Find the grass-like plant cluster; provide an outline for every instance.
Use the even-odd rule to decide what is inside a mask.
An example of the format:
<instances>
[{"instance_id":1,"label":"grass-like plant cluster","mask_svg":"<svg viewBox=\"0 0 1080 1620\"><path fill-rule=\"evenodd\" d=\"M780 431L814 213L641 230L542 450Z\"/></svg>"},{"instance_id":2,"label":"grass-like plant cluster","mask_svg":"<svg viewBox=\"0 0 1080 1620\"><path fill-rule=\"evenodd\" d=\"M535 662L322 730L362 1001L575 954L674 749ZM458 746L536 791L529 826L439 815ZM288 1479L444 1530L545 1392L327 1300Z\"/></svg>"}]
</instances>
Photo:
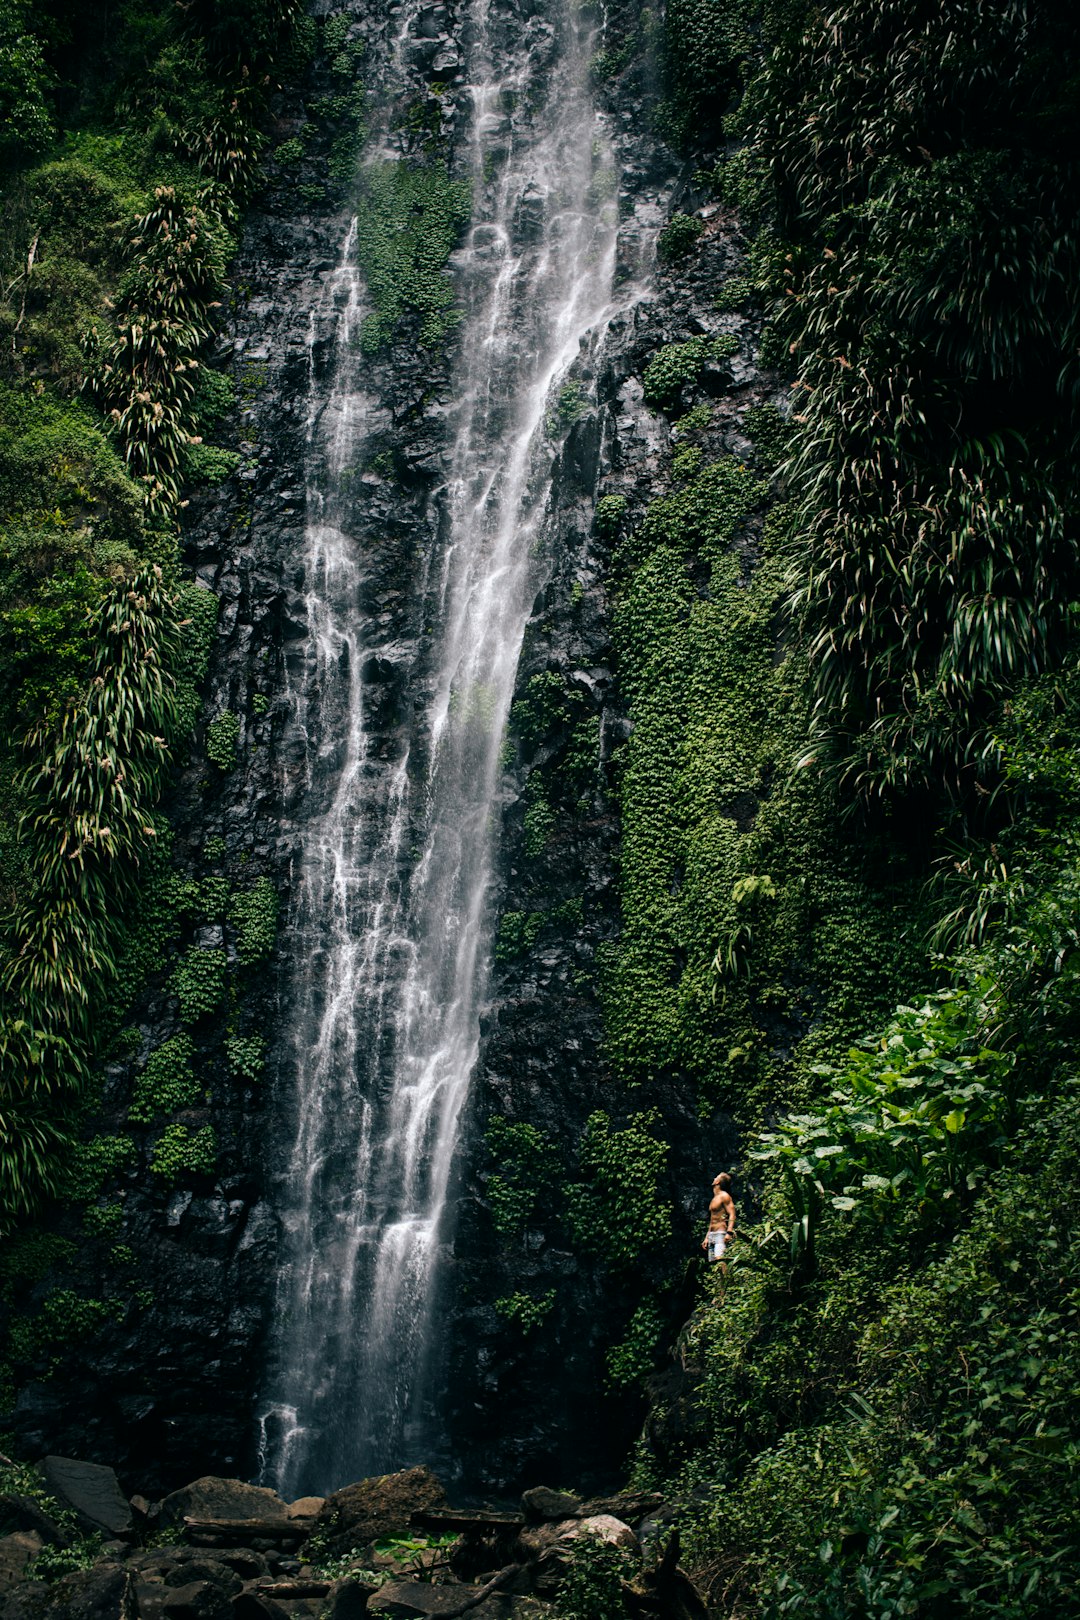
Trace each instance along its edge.
<instances>
[{"instance_id":1,"label":"grass-like plant cluster","mask_svg":"<svg viewBox=\"0 0 1080 1620\"><path fill-rule=\"evenodd\" d=\"M850 0L827 18L797 6L764 20L769 43L738 116L748 144L741 163L745 192L763 227L756 252L776 301L775 332L795 366L794 436L789 466L802 552L794 589L800 632L810 646L814 722L811 754L863 798L915 791L968 795L998 770L987 726L997 705L1022 677L1053 667L1069 634L1078 575L1076 537L1068 513L1076 507L1077 385L1080 170L1070 109L1077 48L1075 20L1065 7L1012 3L915 7Z\"/></svg>"}]
</instances>

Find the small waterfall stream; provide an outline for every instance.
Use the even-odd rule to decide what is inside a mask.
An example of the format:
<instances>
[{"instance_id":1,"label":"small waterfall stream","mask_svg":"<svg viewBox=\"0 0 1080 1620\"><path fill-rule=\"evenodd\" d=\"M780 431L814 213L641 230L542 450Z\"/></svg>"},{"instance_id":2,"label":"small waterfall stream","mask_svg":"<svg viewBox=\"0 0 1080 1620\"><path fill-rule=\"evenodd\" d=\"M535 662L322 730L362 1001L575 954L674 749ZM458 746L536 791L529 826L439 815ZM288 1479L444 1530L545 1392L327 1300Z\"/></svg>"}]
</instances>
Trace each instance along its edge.
<instances>
[{"instance_id":1,"label":"small waterfall stream","mask_svg":"<svg viewBox=\"0 0 1080 1620\"><path fill-rule=\"evenodd\" d=\"M457 353L442 546L418 561L412 587L422 595L431 632L428 668L409 689L414 711L400 758L374 758L365 725L365 662L374 646L361 609L364 561L348 534L348 469L365 429L364 366L351 341L366 311L351 228L311 336L333 319L336 359L329 393L312 365L304 600L309 637L294 703L307 742L305 844L290 942L296 965L291 1058L278 1090L292 1144L279 1195L284 1234L275 1328L261 1417L263 1476L288 1494L320 1490L429 1456L435 1439L425 1418L424 1382L434 1338L432 1314L459 1121L476 1059L490 952L490 892L505 729L524 632L538 583L559 390L584 344L597 342L609 309L616 245L611 156L588 90L589 33L572 0L553 0L550 17L508 27L494 0L474 0L470 28L472 227L452 266L465 318Z\"/></svg>"}]
</instances>

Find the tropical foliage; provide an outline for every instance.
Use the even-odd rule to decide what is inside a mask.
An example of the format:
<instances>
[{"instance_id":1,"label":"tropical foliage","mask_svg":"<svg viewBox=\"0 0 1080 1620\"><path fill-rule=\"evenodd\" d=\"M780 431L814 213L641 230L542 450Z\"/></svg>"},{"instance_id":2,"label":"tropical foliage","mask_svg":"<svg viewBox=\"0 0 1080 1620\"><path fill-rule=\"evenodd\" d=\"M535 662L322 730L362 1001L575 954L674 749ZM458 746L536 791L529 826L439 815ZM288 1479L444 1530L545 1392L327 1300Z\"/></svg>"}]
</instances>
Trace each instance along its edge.
<instances>
[{"instance_id":1,"label":"tropical foliage","mask_svg":"<svg viewBox=\"0 0 1080 1620\"><path fill-rule=\"evenodd\" d=\"M792 385L792 410L762 461L779 495L745 600L760 592L782 634L773 673L757 678L758 709L732 703L740 672L714 676L694 701L729 736L762 738L771 763L739 777L745 826L713 839L725 882L712 887L714 1004L683 1002L713 1044L717 1090L735 1100L750 1139L739 1193L743 1238L696 1312L683 1356L701 1364L693 1432L650 1427L638 1471L683 1501L692 1563L719 1613L816 1617L1036 1615L1067 1611L1076 1582L1077 1442L1077 1076L1074 1041L1080 984L1076 625L1077 85L1080 27L1069 7L1022 3L766 5L757 11L688 1L669 15L667 129L685 145L717 133L695 113L712 87L728 144L703 153L695 183L741 211L748 251L721 304L750 323L769 313L759 352ZM698 865L638 861L634 842L665 794L682 814L709 754L677 728L645 729L665 667L643 690L634 657L624 663L635 723L624 782L626 938L644 921L643 902L681 923L683 984L705 956L676 898ZM657 503L625 541L636 643L677 648L684 633L640 538ZM692 1072L684 1015L639 1021L649 1072ZM740 1016L771 1050L752 1098L734 1092L746 1045L721 1043ZM651 395L692 445L701 389L689 371L677 390ZM866 963L868 995L835 999L839 937ZM699 544L689 576L718 600L723 573ZM703 836L724 797L716 790L694 810L690 836ZM842 871L860 878L832 910ZM782 591L765 576L774 558L785 564Z\"/></svg>"},{"instance_id":2,"label":"tropical foliage","mask_svg":"<svg viewBox=\"0 0 1080 1620\"><path fill-rule=\"evenodd\" d=\"M0 871L8 900L0 951L0 1229L32 1210L46 1193L73 1195L71 1173L95 1064L112 1032L108 998L156 966L171 921L160 920L168 831L154 811L172 762L193 728L216 611L212 597L179 579L176 524L186 480L200 466L201 434L228 408L232 386L204 365L239 211L254 174L270 67L299 9L294 0L263 0L241 7L175 7L162 0L130 0L116 26L103 28L100 6L35 13L20 0L3 0L0 10L0 159L6 179L0 213L0 668L3 674L5 741L0 751ZM237 924L244 962L266 954L277 901L259 893ZM169 1080L161 1055L147 1064L133 1119L167 1103Z\"/></svg>"},{"instance_id":3,"label":"tropical foliage","mask_svg":"<svg viewBox=\"0 0 1080 1620\"><path fill-rule=\"evenodd\" d=\"M1052 665L1067 635L1077 579L1076 506L1077 385L1080 168L1067 109L1075 63L1076 21L1066 8L1009 0L986 9L965 3L872 5L853 0L823 18L813 11L786 16L746 97L743 119L775 238L773 283L783 298L776 325L795 361L795 438L788 472L801 504L796 524L804 557L795 591L801 630L810 643L818 758L831 754L843 781L864 797L915 789L967 791L996 774L988 717L1017 680Z\"/></svg>"}]
</instances>

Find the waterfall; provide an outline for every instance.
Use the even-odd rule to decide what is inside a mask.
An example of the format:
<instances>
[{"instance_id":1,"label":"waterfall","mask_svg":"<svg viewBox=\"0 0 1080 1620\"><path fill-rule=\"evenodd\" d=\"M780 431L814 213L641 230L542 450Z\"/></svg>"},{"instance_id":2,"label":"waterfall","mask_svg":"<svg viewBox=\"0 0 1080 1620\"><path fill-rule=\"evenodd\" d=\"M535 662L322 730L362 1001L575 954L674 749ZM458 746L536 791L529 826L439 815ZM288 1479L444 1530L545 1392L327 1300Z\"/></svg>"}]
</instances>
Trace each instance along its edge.
<instances>
[{"instance_id":1,"label":"waterfall","mask_svg":"<svg viewBox=\"0 0 1080 1620\"><path fill-rule=\"evenodd\" d=\"M284 1234L271 1355L260 1418L264 1477L288 1494L331 1487L428 1457L435 1441L423 1399L441 1254L450 1240L451 1175L462 1109L477 1058L491 947L490 896L504 735L525 628L540 577L560 391L583 346L596 343L610 308L616 224L611 153L587 86L591 36L573 0L552 0L549 17L523 21L490 0L474 0L468 34L473 225L452 264L464 320L457 345L440 544L414 570L430 634L426 669L410 675L408 736L396 759L375 758L366 726L365 662L378 650L378 629L362 611L364 560L348 534L349 470L365 431L364 369L352 343L365 309L353 224L312 325L312 345L331 322L336 360L329 392L311 365L304 617L309 628L293 701L306 744L303 853L289 939L295 974L290 1053L277 1096L291 1146L277 1193Z\"/></svg>"}]
</instances>

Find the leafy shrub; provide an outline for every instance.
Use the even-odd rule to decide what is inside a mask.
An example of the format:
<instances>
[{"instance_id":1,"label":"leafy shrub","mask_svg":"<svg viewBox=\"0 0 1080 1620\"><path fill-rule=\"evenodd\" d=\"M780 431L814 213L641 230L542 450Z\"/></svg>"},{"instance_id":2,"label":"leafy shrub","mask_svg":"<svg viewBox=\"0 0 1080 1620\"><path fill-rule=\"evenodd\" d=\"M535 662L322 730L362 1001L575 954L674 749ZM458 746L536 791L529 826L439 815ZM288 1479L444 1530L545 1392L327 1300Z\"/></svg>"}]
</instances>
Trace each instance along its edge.
<instances>
[{"instance_id":1,"label":"leafy shrub","mask_svg":"<svg viewBox=\"0 0 1080 1620\"><path fill-rule=\"evenodd\" d=\"M104 1538L100 1531L78 1536L66 1545L45 1545L33 1558L27 1569L28 1579L50 1583L66 1575L89 1569L101 1558Z\"/></svg>"},{"instance_id":2,"label":"leafy shrub","mask_svg":"<svg viewBox=\"0 0 1080 1620\"><path fill-rule=\"evenodd\" d=\"M1013 1059L987 1047L986 1035L997 1019L990 985L979 982L968 990L940 992L918 1008L900 1007L882 1036L850 1051L843 1070L818 1064L815 1073L844 1085L832 1091L828 1105L812 1113L789 1116L763 1135L753 1158L782 1169L796 1219L791 1232L792 1256L812 1253L823 1199L879 1229L892 1230L901 1217L908 1233L924 1220L939 1229L948 1200L963 1200L986 1177L1010 1117Z\"/></svg>"},{"instance_id":3,"label":"leafy shrub","mask_svg":"<svg viewBox=\"0 0 1080 1620\"><path fill-rule=\"evenodd\" d=\"M772 470L783 457L791 440L791 429L789 423L773 405L753 406L747 411L743 421L743 429L754 444L760 464L767 470Z\"/></svg>"},{"instance_id":4,"label":"leafy shrub","mask_svg":"<svg viewBox=\"0 0 1080 1620\"><path fill-rule=\"evenodd\" d=\"M201 433L211 431L235 408L237 394L235 382L232 376L211 366L202 364L196 375L192 405L193 417Z\"/></svg>"},{"instance_id":5,"label":"leafy shrub","mask_svg":"<svg viewBox=\"0 0 1080 1620\"><path fill-rule=\"evenodd\" d=\"M698 337L682 343L666 345L652 356L644 371L643 382L645 397L648 402L665 408L669 407L682 387L696 382L705 366L711 361L727 358L737 350L738 342L732 333L722 333L714 338Z\"/></svg>"},{"instance_id":6,"label":"leafy shrub","mask_svg":"<svg viewBox=\"0 0 1080 1620\"><path fill-rule=\"evenodd\" d=\"M178 998L181 1016L185 1022L192 1023L217 1011L225 995L227 971L226 956L224 950L191 945L174 971L170 981L170 988Z\"/></svg>"},{"instance_id":7,"label":"leafy shrub","mask_svg":"<svg viewBox=\"0 0 1080 1620\"><path fill-rule=\"evenodd\" d=\"M715 307L719 313L735 312L754 298L758 291L757 285L752 279L745 277L730 277L724 283L715 303Z\"/></svg>"},{"instance_id":8,"label":"leafy shrub","mask_svg":"<svg viewBox=\"0 0 1080 1620\"><path fill-rule=\"evenodd\" d=\"M527 1335L539 1327L549 1314L554 1304L555 1293L552 1288L539 1297L519 1292L494 1300L494 1308L497 1314L509 1323L519 1328L523 1335Z\"/></svg>"},{"instance_id":9,"label":"leafy shrub","mask_svg":"<svg viewBox=\"0 0 1080 1620\"><path fill-rule=\"evenodd\" d=\"M666 100L660 125L679 148L711 141L721 133L721 121L739 87L743 73L752 61L759 8L754 0L670 0L665 9L664 54Z\"/></svg>"},{"instance_id":10,"label":"leafy shrub","mask_svg":"<svg viewBox=\"0 0 1080 1620\"><path fill-rule=\"evenodd\" d=\"M168 1183L172 1183L186 1175L203 1176L212 1175L215 1168L217 1149L213 1128L207 1124L192 1133L184 1124L172 1123L167 1126L155 1144L150 1161L150 1170Z\"/></svg>"},{"instance_id":11,"label":"leafy shrub","mask_svg":"<svg viewBox=\"0 0 1080 1620\"><path fill-rule=\"evenodd\" d=\"M628 507L627 497L619 495L605 495L600 498L596 506L594 525L597 533L607 539L613 538L618 532L625 518Z\"/></svg>"},{"instance_id":12,"label":"leafy shrub","mask_svg":"<svg viewBox=\"0 0 1080 1620\"><path fill-rule=\"evenodd\" d=\"M117 1200L104 1204L90 1204L83 1213L83 1227L89 1236L104 1239L115 1237L120 1231L123 1220L123 1204Z\"/></svg>"},{"instance_id":13,"label":"leafy shrub","mask_svg":"<svg viewBox=\"0 0 1080 1620\"><path fill-rule=\"evenodd\" d=\"M538 774L530 777L526 790L526 808L524 818L524 851L527 856L534 857L541 855L550 842L557 828L557 816L546 797Z\"/></svg>"},{"instance_id":14,"label":"leafy shrub","mask_svg":"<svg viewBox=\"0 0 1080 1620\"><path fill-rule=\"evenodd\" d=\"M46 1294L36 1315L18 1317L10 1330L11 1357L17 1362L27 1362L44 1353L52 1352L73 1344L82 1344L93 1339L108 1322L121 1320L125 1308L122 1301L115 1299L104 1300L83 1296L71 1289L57 1288Z\"/></svg>"},{"instance_id":15,"label":"leafy shrub","mask_svg":"<svg viewBox=\"0 0 1080 1620\"><path fill-rule=\"evenodd\" d=\"M494 951L495 962L509 962L530 952L546 920L546 915L540 912L528 913L509 911L500 916Z\"/></svg>"},{"instance_id":16,"label":"leafy shrub","mask_svg":"<svg viewBox=\"0 0 1080 1620\"><path fill-rule=\"evenodd\" d=\"M546 670L530 677L521 696L512 705L510 717L510 730L531 750L549 739L556 728L565 723L569 715L570 697L565 680L553 670Z\"/></svg>"},{"instance_id":17,"label":"leafy shrub","mask_svg":"<svg viewBox=\"0 0 1080 1620\"><path fill-rule=\"evenodd\" d=\"M660 1181L668 1151L667 1144L652 1134L661 1124L655 1109L633 1114L624 1127L614 1128L608 1115L598 1110L589 1116L578 1150L581 1179L565 1186L567 1220L575 1242L584 1252L602 1256L611 1268L634 1265L644 1252L669 1238L672 1228L672 1210L660 1197Z\"/></svg>"},{"instance_id":18,"label":"leafy shrub","mask_svg":"<svg viewBox=\"0 0 1080 1620\"><path fill-rule=\"evenodd\" d=\"M262 1077L266 1051L266 1040L258 1035L241 1036L235 1035L227 1038L225 1044L226 1054L231 1074L253 1085Z\"/></svg>"},{"instance_id":19,"label":"leafy shrub","mask_svg":"<svg viewBox=\"0 0 1080 1620\"><path fill-rule=\"evenodd\" d=\"M419 317L419 342L428 348L442 339L460 317L454 309L454 292L444 266L471 211L471 192L466 182L452 181L443 162L417 165L403 161L373 166L365 171L365 191L357 212L357 251L374 309L364 322L360 341L365 352L374 352L392 339L403 316L411 310Z\"/></svg>"},{"instance_id":20,"label":"leafy shrub","mask_svg":"<svg viewBox=\"0 0 1080 1620\"><path fill-rule=\"evenodd\" d=\"M16 1290L31 1287L45 1279L55 1269L70 1262L76 1254L76 1246L72 1241L56 1233L30 1231L16 1234L7 1240L0 1254L0 1295L10 1301Z\"/></svg>"},{"instance_id":21,"label":"leafy shrub","mask_svg":"<svg viewBox=\"0 0 1080 1620\"><path fill-rule=\"evenodd\" d=\"M144 1069L136 1078L132 1101L128 1113L129 1122L149 1123L157 1113L172 1113L192 1105L199 1099L200 1087L193 1070L194 1044L188 1034L182 1033L170 1038L149 1055Z\"/></svg>"},{"instance_id":22,"label":"leafy shrub","mask_svg":"<svg viewBox=\"0 0 1080 1620\"><path fill-rule=\"evenodd\" d=\"M40 1023L52 1022L51 1049L75 1056L67 1037L87 1032L91 988L116 973L119 909L134 890L139 863L156 832L148 817L169 763L168 743L176 733L175 683L167 670L179 631L174 605L155 570L109 591L94 619L94 675L83 702L67 711L54 729L47 721L31 732L26 745L32 761L21 780L28 807L28 843L37 883L15 912L8 960L3 969L4 989Z\"/></svg>"},{"instance_id":23,"label":"leafy shrub","mask_svg":"<svg viewBox=\"0 0 1080 1620\"><path fill-rule=\"evenodd\" d=\"M496 1230L505 1237L513 1237L523 1231L541 1208L549 1202L558 1162L555 1148L536 1127L526 1122L512 1122L499 1115L493 1115L486 1130L486 1143L497 1170L487 1178L486 1197Z\"/></svg>"},{"instance_id":24,"label":"leafy shrub","mask_svg":"<svg viewBox=\"0 0 1080 1620\"><path fill-rule=\"evenodd\" d=\"M1077 544L1063 516L1076 500L1074 361L1079 314L1062 290L1076 256L1080 171L1047 146L1043 124L1076 45L1061 12L1023 10L1033 31L1018 57L1010 7L984 13L969 3L917 18L899 1L852 0L767 53L752 93L754 140L787 254L776 254L779 336L797 360L799 400L788 473L798 494L798 633L810 646L817 738L805 759L825 765L866 801L915 791L958 795L995 776L996 760L986 729L996 705L1022 678L1051 666L1065 645L1078 573ZM997 84L993 114L983 118L985 83Z\"/></svg>"},{"instance_id":25,"label":"leafy shrub","mask_svg":"<svg viewBox=\"0 0 1080 1620\"><path fill-rule=\"evenodd\" d=\"M1007 1171L980 1193L967 1228L910 1271L897 1266L893 1244L878 1245L869 1223L861 1236L879 1292L860 1297L854 1342L837 1337L824 1358L817 1352L838 1303L839 1275L815 1299L813 1313L790 1318L778 1295L760 1291L748 1269L734 1267L722 1310L710 1308L705 1385L727 1476L701 1529L695 1559L713 1559L730 1601L773 1615L797 1613L821 1620L889 1612L936 1613L953 1593L967 1615L1054 1613L1075 1577L1076 1476L1070 1440L1070 1382L1078 1375L1077 1305L1066 1284L1077 1242L1073 1210L1080 1111L1073 1081L1049 1104L1043 1094L1009 1157ZM790 1382L807 1374L814 1393L787 1435L762 1449L744 1472L739 1458L749 1410L771 1399L791 1418ZM735 1543L741 1552L737 1571L716 1552ZM851 1269L850 1242L829 1263ZM787 1365L778 1353L782 1339L794 1353Z\"/></svg>"},{"instance_id":26,"label":"leafy shrub","mask_svg":"<svg viewBox=\"0 0 1080 1620\"><path fill-rule=\"evenodd\" d=\"M40 1472L36 1466L5 1459L0 1465L0 1493L8 1497L26 1497L42 1509L65 1534L73 1534L78 1526L74 1511L60 1503L49 1491Z\"/></svg>"},{"instance_id":27,"label":"leafy shrub","mask_svg":"<svg viewBox=\"0 0 1080 1620\"><path fill-rule=\"evenodd\" d=\"M237 766L237 746L241 729L241 722L238 714L227 710L215 718L207 728L205 743L206 758L223 773L231 772Z\"/></svg>"},{"instance_id":28,"label":"leafy shrub","mask_svg":"<svg viewBox=\"0 0 1080 1620\"><path fill-rule=\"evenodd\" d=\"M657 1347L664 1325L660 1310L654 1301L644 1300L636 1308L623 1339L610 1347L606 1354L607 1383L614 1388L625 1388L641 1382L653 1371Z\"/></svg>"},{"instance_id":29,"label":"leafy shrub","mask_svg":"<svg viewBox=\"0 0 1080 1620\"><path fill-rule=\"evenodd\" d=\"M220 215L202 202L186 203L174 187L158 186L152 207L133 222L130 234L132 262L117 299L114 335L101 342L95 329L88 342L88 389L112 422L127 467L143 487L146 503L153 509L169 513L179 498L185 455L193 437L196 358L211 332L211 312L218 302L230 244Z\"/></svg>"},{"instance_id":30,"label":"leafy shrub","mask_svg":"<svg viewBox=\"0 0 1080 1620\"><path fill-rule=\"evenodd\" d=\"M40 43L32 31L29 6L17 0L4 0L0 15L0 168L30 161L48 148L54 134L48 99L52 76L47 68Z\"/></svg>"},{"instance_id":31,"label":"leafy shrub","mask_svg":"<svg viewBox=\"0 0 1080 1620\"><path fill-rule=\"evenodd\" d=\"M557 1595L555 1610L557 1620L621 1620L625 1613L622 1582L633 1574L635 1561L631 1553L594 1535L586 1534L574 1539L565 1577Z\"/></svg>"},{"instance_id":32,"label":"leafy shrub","mask_svg":"<svg viewBox=\"0 0 1080 1620\"><path fill-rule=\"evenodd\" d=\"M234 896L229 915L236 933L237 960L242 967L256 966L271 954L275 943L279 903L275 889L269 878L260 877L250 889L241 891Z\"/></svg>"},{"instance_id":33,"label":"leafy shrub","mask_svg":"<svg viewBox=\"0 0 1080 1620\"><path fill-rule=\"evenodd\" d=\"M206 485L213 487L222 483L240 467L243 459L240 453L216 446L192 442L186 449L184 457L184 476L186 484L195 486Z\"/></svg>"},{"instance_id":34,"label":"leafy shrub","mask_svg":"<svg viewBox=\"0 0 1080 1620\"><path fill-rule=\"evenodd\" d=\"M130 1137L100 1135L73 1145L66 1154L60 1186L62 1196L74 1202L86 1202L98 1196L106 1184L134 1161L135 1147Z\"/></svg>"},{"instance_id":35,"label":"leafy shrub","mask_svg":"<svg viewBox=\"0 0 1080 1620\"><path fill-rule=\"evenodd\" d=\"M581 383L573 379L560 386L554 410L549 416L547 421L548 431L553 434L568 429L590 411L590 401Z\"/></svg>"},{"instance_id":36,"label":"leafy shrub","mask_svg":"<svg viewBox=\"0 0 1080 1620\"><path fill-rule=\"evenodd\" d=\"M657 254L662 263L673 264L686 258L694 248L704 229L703 220L677 212L660 233L657 242Z\"/></svg>"}]
</instances>

